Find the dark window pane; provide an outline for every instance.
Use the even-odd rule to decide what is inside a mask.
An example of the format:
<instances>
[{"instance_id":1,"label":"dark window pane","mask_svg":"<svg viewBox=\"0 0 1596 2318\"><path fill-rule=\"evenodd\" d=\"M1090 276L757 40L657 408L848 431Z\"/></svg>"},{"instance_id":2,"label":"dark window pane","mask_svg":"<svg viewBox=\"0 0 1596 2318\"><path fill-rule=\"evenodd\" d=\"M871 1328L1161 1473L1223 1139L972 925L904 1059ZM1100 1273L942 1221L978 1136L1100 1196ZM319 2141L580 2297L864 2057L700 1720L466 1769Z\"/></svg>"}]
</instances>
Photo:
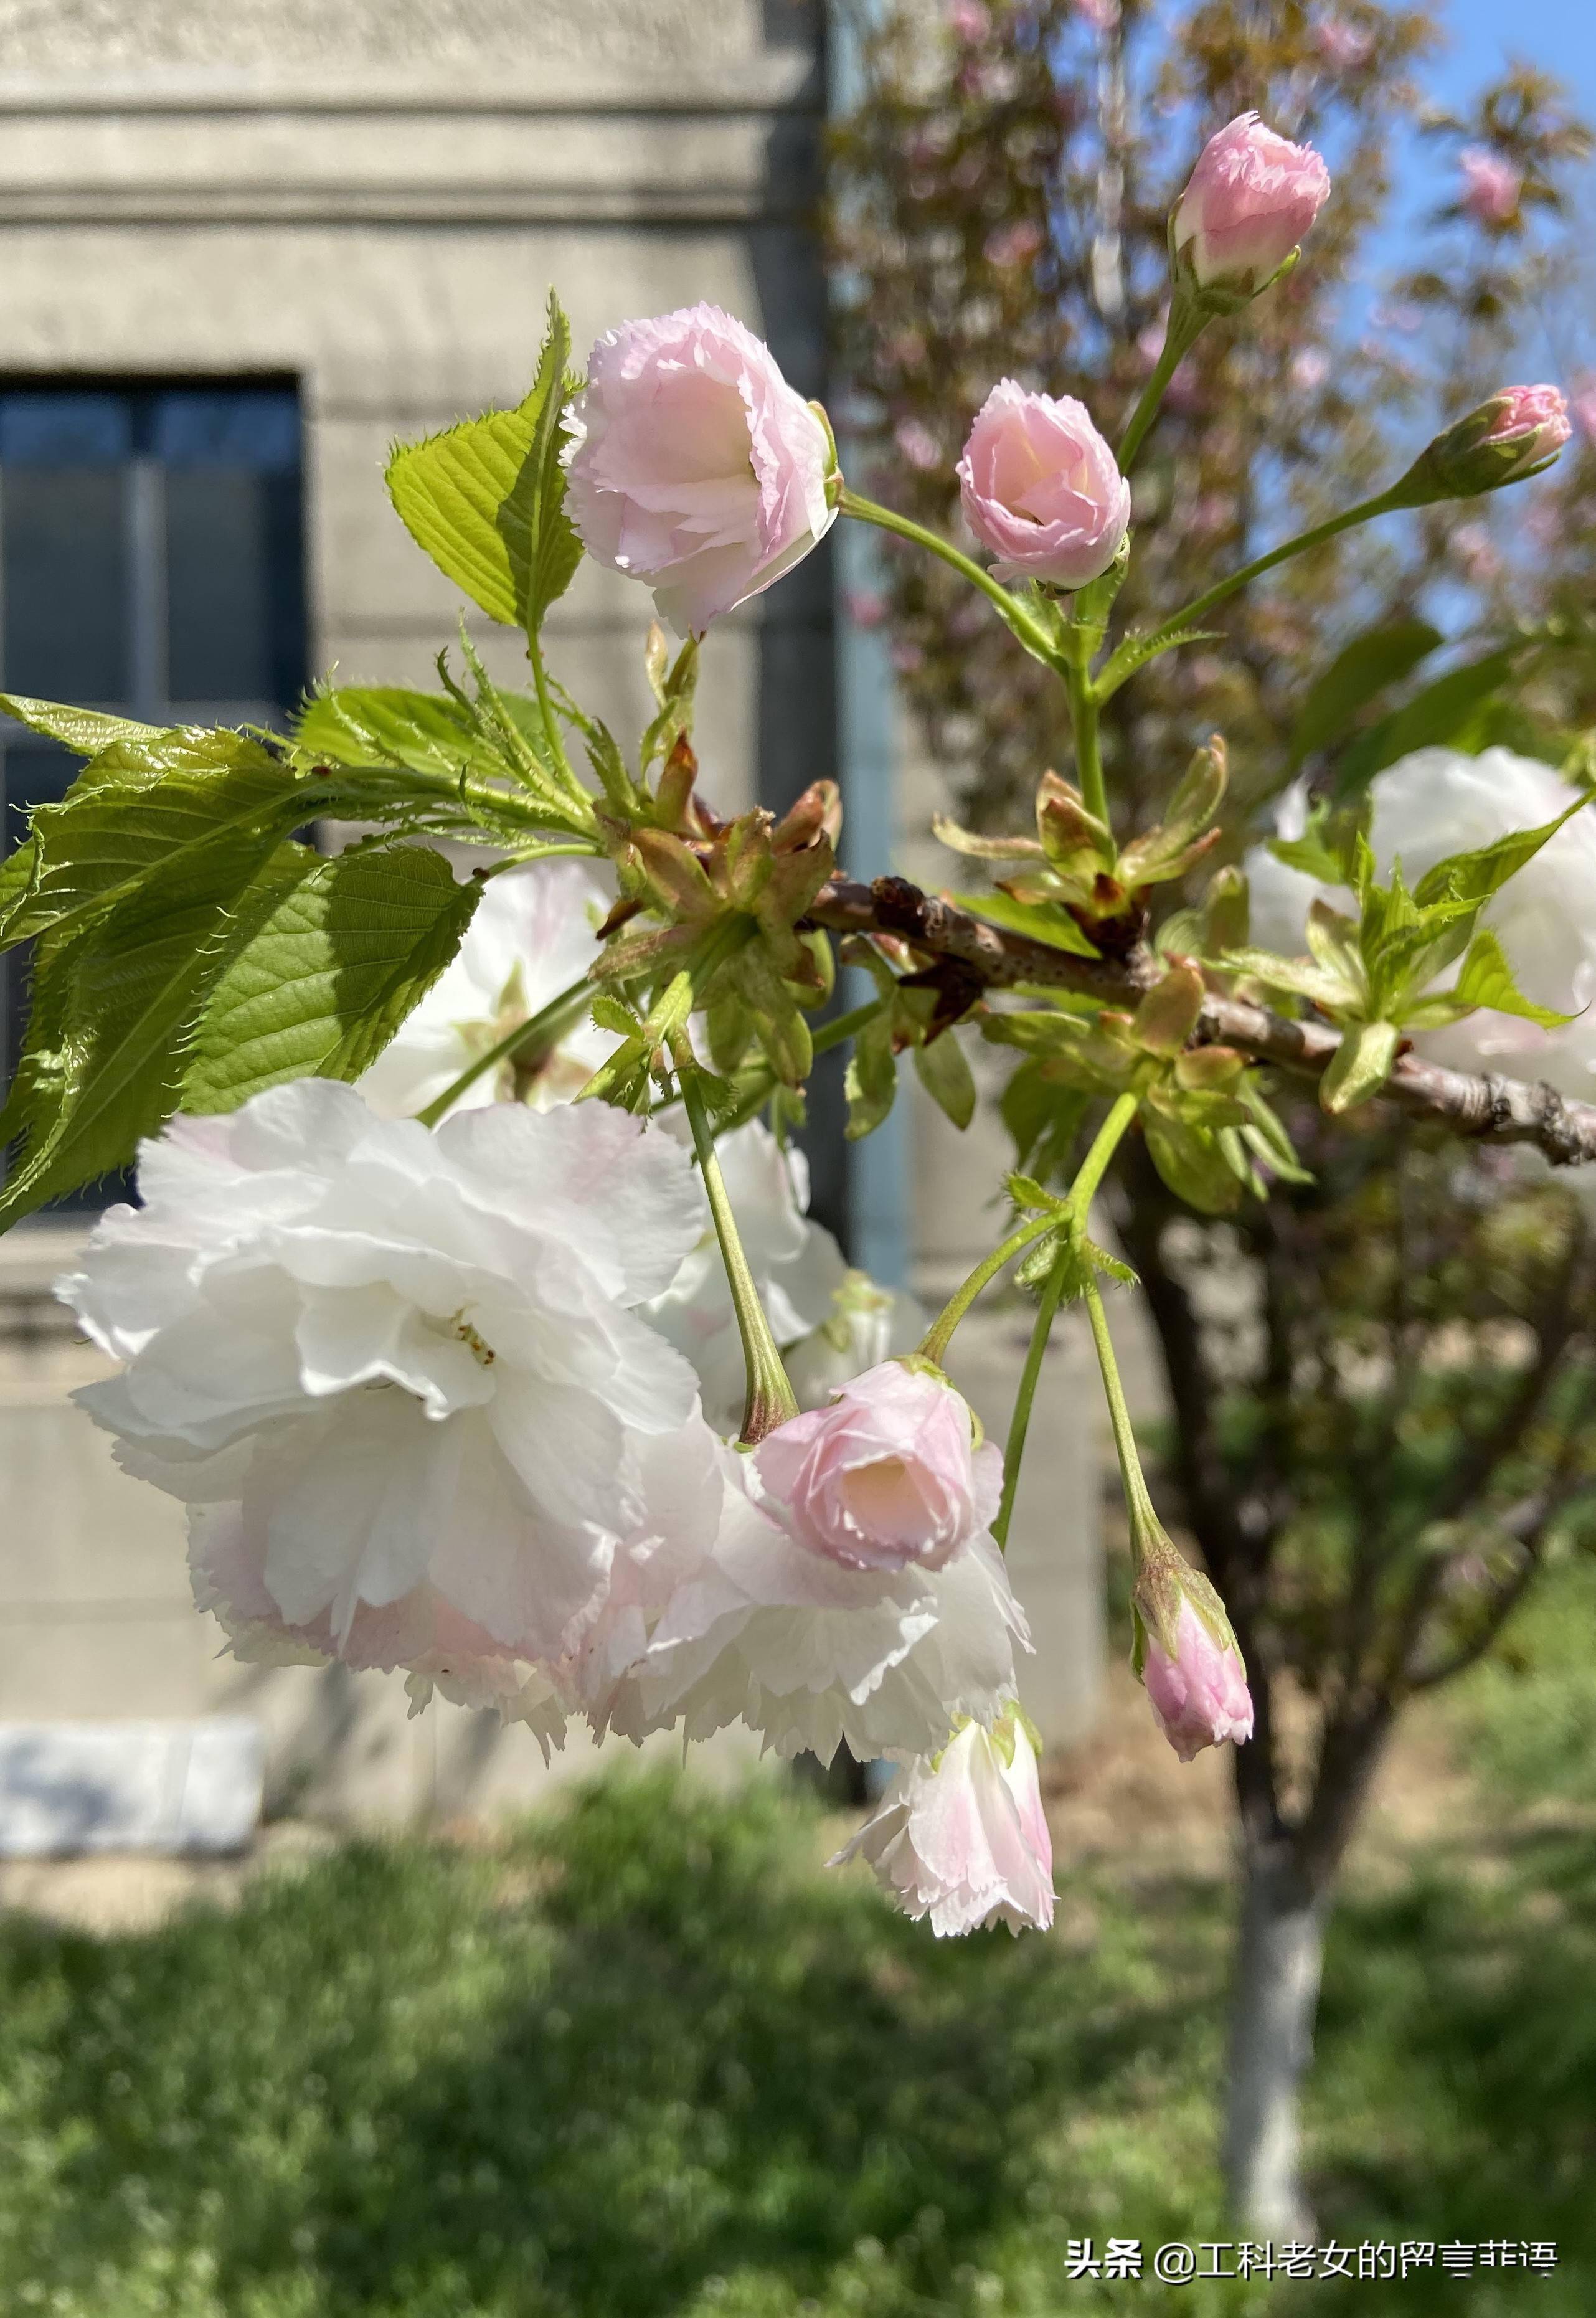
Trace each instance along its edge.
<instances>
[{"instance_id":1,"label":"dark window pane","mask_svg":"<svg viewBox=\"0 0 1596 2318\"><path fill-rule=\"evenodd\" d=\"M166 547L169 609L168 660L170 696L182 702L266 700L274 696L265 496L263 478L245 472L202 468L168 472L166 479Z\"/></svg>"},{"instance_id":2,"label":"dark window pane","mask_svg":"<svg viewBox=\"0 0 1596 2318\"><path fill-rule=\"evenodd\" d=\"M112 704L127 696L127 586L123 474L115 468L69 466L52 468L7 464L0 480L0 534L4 542L4 607L3 669L5 689L56 699Z\"/></svg>"},{"instance_id":3,"label":"dark window pane","mask_svg":"<svg viewBox=\"0 0 1596 2318\"><path fill-rule=\"evenodd\" d=\"M291 390L266 388L169 391L155 395L148 444L151 454L169 467L222 467L271 473L297 472L300 459L298 398Z\"/></svg>"},{"instance_id":4,"label":"dark window pane","mask_svg":"<svg viewBox=\"0 0 1596 2318\"><path fill-rule=\"evenodd\" d=\"M49 390L10 391L0 397L0 462L40 464L53 467L120 463L132 454L133 417L129 397L119 393Z\"/></svg>"}]
</instances>

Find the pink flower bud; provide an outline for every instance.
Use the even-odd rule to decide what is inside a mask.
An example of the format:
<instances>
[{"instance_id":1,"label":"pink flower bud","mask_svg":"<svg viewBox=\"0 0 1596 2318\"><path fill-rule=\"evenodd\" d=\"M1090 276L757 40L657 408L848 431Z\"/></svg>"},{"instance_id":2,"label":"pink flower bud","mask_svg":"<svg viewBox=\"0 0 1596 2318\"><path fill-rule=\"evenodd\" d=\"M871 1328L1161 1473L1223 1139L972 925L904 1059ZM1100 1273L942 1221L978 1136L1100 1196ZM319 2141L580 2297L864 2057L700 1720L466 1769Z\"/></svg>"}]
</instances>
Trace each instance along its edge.
<instances>
[{"instance_id":1,"label":"pink flower bud","mask_svg":"<svg viewBox=\"0 0 1596 2318\"><path fill-rule=\"evenodd\" d=\"M568 508L587 551L596 560L651 586L659 614L681 634L702 634L713 620L773 584L816 545L835 518L827 490L835 458L828 429L816 411L785 381L767 347L740 323L713 305L702 304L650 319L627 322L597 341L589 360L587 387L570 409Z\"/></svg>"},{"instance_id":2,"label":"pink flower bud","mask_svg":"<svg viewBox=\"0 0 1596 2318\"><path fill-rule=\"evenodd\" d=\"M1558 389L1549 384L1511 386L1493 400L1501 406L1481 440L1494 444L1523 444L1527 454L1525 463L1550 456L1565 445L1573 432L1565 399Z\"/></svg>"},{"instance_id":3,"label":"pink flower bud","mask_svg":"<svg viewBox=\"0 0 1596 2318\"><path fill-rule=\"evenodd\" d=\"M1486 148L1466 148L1458 158L1464 184L1460 198L1463 208L1479 222L1488 225L1505 225L1518 213L1522 190L1522 175L1506 158Z\"/></svg>"},{"instance_id":4,"label":"pink flower bud","mask_svg":"<svg viewBox=\"0 0 1596 2318\"><path fill-rule=\"evenodd\" d=\"M758 1480L776 1515L798 1542L818 1554L853 1568L941 1568L986 1528L997 1510L1001 1487L1002 1455L991 1442L975 1449L973 1415L963 1398L938 1371L891 1360L856 1377L822 1409L800 1415L769 1433L753 1454Z\"/></svg>"},{"instance_id":5,"label":"pink flower bud","mask_svg":"<svg viewBox=\"0 0 1596 2318\"><path fill-rule=\"evenodd\" d=\"M1015 1710L990 1733L974 1721L964 1723L934 1761L918 1761L894 1783L878 1812L829 1864L838 1864L862 1854L905 1914L917 1921L928 1916L937 1936L955 1936L1002 1922L1015 1934L1027 1926L1048 1928L1054 1914L1052 1842L1042 1804L1035 1749L1022 1717Z\"/></svg>"},{"instance_id":6,"label":"pink flower bud","mask_svg":"<svg viewBox=\"0 0 1596 2318\"><path fill-rule=\"evenodd\" d=\"M1323 158L1311 148L1294 145L1264 126L1254 112L1238 116L1207 142L1175 212L1171 243L1177 256L1186 256L1198 289L1219 288L1254 295L1279 271L1303 240L1330 193L1331 178Z\"/></svg>"},{"instance_id":7,"label":"pink flower bud","mask_svg":"<svg viewBox=\"0 0 1596 2318\"><path fill-rule=\"evenodd\" d=\"M1203 1748L1230 1740L1243 1742L1252 1736L1253 1708L1241 1657L1233 1644L1224 1647L1189 1599L1183 1599L1179 1609L1172 1655L1162 1647L1155 1634L1148 1633L1143 1675L1147 1694L1162 1730L1182 1761L1190 1761Z\"/></svg>"},{"instance_id":8,"label":"pink flower bud","mask_svg":"<svg viewBox=\"0 0 1596 2318\"><path fill-rule=\"evenodd\" d=\"M1125 535L1130 516L1130 491L1111 452L1080 401L1028 391L1007 378L994 387L974 421L957 468L964 513L974 536L999 558L994 572L1000 580L1034 580L1072 590L1097 578L1111 565Z\"/></svg>"},{"instance_id":9,"label":"pink flower bud","mask_svg":"<svg viewBox=\"0 0 1596 2318\"><path fill-rule=\"evenodd\" d=\"M1441 499L1473 497L1519 481L1553 459L1571 437L1572 428L1564 397L1556 387L1544 384L1506 387L1441 433L1426 449L1389 495L1392 506L1419 507Z\"/></svg>"}]
</instances>

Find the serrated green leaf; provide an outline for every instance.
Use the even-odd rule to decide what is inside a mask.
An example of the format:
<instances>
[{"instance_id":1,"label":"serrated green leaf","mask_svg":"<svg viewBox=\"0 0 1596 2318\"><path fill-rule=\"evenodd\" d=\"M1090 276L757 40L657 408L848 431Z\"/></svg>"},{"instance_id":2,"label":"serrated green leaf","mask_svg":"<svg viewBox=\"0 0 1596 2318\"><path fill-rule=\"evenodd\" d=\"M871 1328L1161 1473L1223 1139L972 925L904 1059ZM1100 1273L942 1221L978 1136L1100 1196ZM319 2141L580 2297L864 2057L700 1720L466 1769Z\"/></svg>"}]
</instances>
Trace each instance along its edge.
<instances>
[{"instance_id":1,"label":"serrated green leaf","mask_svg":"<svg viewBox=\"0 0 1596 2318\"><path fill-rule=\"evenodd\" d=\"M301 711L293 732L296 752L301 759L328 759L354 768L399 766L433 775L459 776L463 770L491 777L507 769L498 751L487 744L469 709L451 696L395 687L328 688L310 697Z\"/></svg>"},{"instance_id":2,"label":"serrated green leaf","mask_svg":"<svg viewBox=\"0 0 1596 2318\"><path fill-rule=\"evenodd\" d=\"M1385 687L1403 677L1443 642L1441 633L1421 620L1388 619L1348 642L1310 689L1299 713L1289 747L1289 764L1295 772L1310 755L1332 747L1347 735L1359 710Z\"/></svg>"},{"instance_id":3,"label":"serrated green leaf","mask_svg":"<svg viewBox=\"0 0 1596 2318\"><path fill-rule=\"evenodd\" d=\"M928 1094L958 1129L967 1128L975 1112L977 1094L968 1059L954 1033L947 1031L930 1043L917 1043L912 1051L918 1077Z\"/></svg>"},{"instance_id":4,"label":"serrated green leaf","mask_svg":"<svg viewBox=\"0 0 1596 2318\"><path fill-rule=\"evenodd\" d=\"M311 858L256 933L229 966L205 1008L183 1091L183 1107L195 1112L229 1111L268 1087L307 1074L352 1081L370 1066L453 956L481 894L480 880L456 881L442 854L419 845L356 849L330 858Z\"/></svg>"},{"instance_id":5,"label":"serrated green leaf","mask_svg":"<svg viewBox=\"0 0 1596 2318\"><path fill-rule=\"evenodd\" d=\"M1309 958L1287 960L1264 950L1250 947L1225 953L1217 963L1224 973L1259 979L1271 987L1303 996L1330 1011L1356 1003L1360 993L1340 976L1327 973Z\"/></svg>"},{"instance_id":6,"label":"serrated green leaf","mask_svg":"<svg viewBox=\"0 0 1596 2318\"><path fill-rule=\"evenodd\" d=\"M416 443L395 447L386 476L393 506L411 535L453 581L494 620L535 633L550 605L569 585L581 559L581 545L564 511L564 477L558 460L560 416L568 390L563 367L569 333L556 302L551 299L551 326L532 390L516 409L491 411Z\"/></svg>"},{"instance_id":7,"label":"serrated green leaf","mask_svg":"<svg viewBox=\"0 0 1596 2318\"><path fill-rule=\"evenodd\" d=\"M947 898L956 906L976 917L1005 930L1024 935L1063 951L1094 959L1101 954L1066 911L1054 904L1024 903L1000 893L951 893Z\"/></svg>"},{"instance_id":8,"label":"serrated green leaf","mask_svg":"<svg viewBox=\"0 0 1596 2318\"><path fill-rule=\"evenodd\" d=\"M0 711L43 736L58 741L79 756L89 758L119 742L152 741L160 737L162 728L98 711L22 696L0 693Z\"/></svg>"},{"instance_id":9,"label":"serrated green leaf","mask_svg":"<svg viewBox=\"0 0 1596 2318\"><path fill-rule=\"evenodd\" d=\"M295 826L313 816L324 800L320 783L297 776L259 744L237 732L193 730L158 732L148 741L118 741L100 753L60 803L39 807L31 818L37 865L31 890L9 912L0 941L7 945L69 927L88 914L111 910L157 871L165 873L167 891L181 890L184 860L192 853L207 852L230 831L264 836L267 852Z\"/></svg>"},{"instance_id":10,"label":"serrated green leaf","mask_svg":"<svg viewBox=\"0 0 1596 2318\"><path fill-rule=\"evenodd\" d=\"M1166 635L1130 633L1120 642L1098 678L1100 696L1105 698L1144 666L1165 651L1193 643L1218 640L1219 632L1186 626Z\"/></svg>"},{"instance_id":11,"label":"serrated green leaf","mask_svg":"<svg viewBox=\"0 0 1596 2318\"><path fill-rule=\"evenodd\" d=\"M31 891L37 866L37 843L30 835L0 866L0 947L5 943L8 924L13 914L21 909Z\"/></svg>"},{"instance_id":12,"label":"serrated green leaf","mask_svg":"<svg viewBox=\"0 0 1596 2318\"><path fill-rule=\"evenodd\" d=\"M1447 901L1480 903L1494 895L1574 814L1586 808L1591 800L1579 795L1556 818L1531 830L1512 832L1485 847L1446 858L1424 875L1415 889L1414 899L1421 905Z\"/></svg>"},{"instance_id":13,"label":"serrated green leaf","mask_svg":"<svg viewBox=\"0 0 1596 2318\"><path fill-rule=\"evenodd\" d=\"M157 1130L175 1107L197 1024L212 990L282 894L275 833L237 824L161 864L67 938L50 936L38 956L28 1037L6 1117L6 1134L25 1133L26 1142L0 1190L0 1230L44 1203L126 1163L140 1138Z\"/></svg>"},{"instance_id":14,"label":"serrated green leaf","mask_svg":"<svg viewBox=\"0 0 1596 2318\"><path fill-rule=\"evenodd\" d=\"M1487 927L1476 930L1452 993L1458 1002L1472 1008L1484 1007L1525 1019L1548 1029L1559 1027L1575 1019L1575 1015L1538 1005L1528 998L1519 987L1498 936Z\"/></svg>"}]
</instances>

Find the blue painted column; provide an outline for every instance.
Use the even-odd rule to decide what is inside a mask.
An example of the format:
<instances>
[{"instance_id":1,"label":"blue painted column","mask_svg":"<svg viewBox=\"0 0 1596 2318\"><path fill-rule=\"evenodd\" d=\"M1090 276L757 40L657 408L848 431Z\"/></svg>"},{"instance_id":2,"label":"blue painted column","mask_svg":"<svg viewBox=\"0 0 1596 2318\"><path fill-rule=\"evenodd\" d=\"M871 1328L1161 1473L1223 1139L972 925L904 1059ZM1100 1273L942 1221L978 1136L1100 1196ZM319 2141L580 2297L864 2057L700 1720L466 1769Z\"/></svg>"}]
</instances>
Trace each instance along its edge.
<instances>
[{"instance_id":1,"label":"blue painted column","mask_svg":"<svg viewBox=\"0 0 1596 2318\"><path fill-rule=\"evenodd\" d=\"M884 593L880 542L870 526L844 521L834 527L838 775L844 808L841 860L848 875L866 881L891 869L895 849L898 760L896 700L888 633L884 627L864 624L850 613L849 601L869 600ZM911 1206L906 1106L902 1099L872 1136L848 1146L847 1199L851 1259L885 1286L907 1285L912 1252ZM835 118L853 109L864 86L856 28L872 0L832 0L828 31L828 109ZM844 1006L861 1004L874 987L860 969L845 973ZM843 471L848 472L850 446L845 400L832 411ZM847 284L834 283L833 297L847 297Z\"/></svg>"}]
</instances>

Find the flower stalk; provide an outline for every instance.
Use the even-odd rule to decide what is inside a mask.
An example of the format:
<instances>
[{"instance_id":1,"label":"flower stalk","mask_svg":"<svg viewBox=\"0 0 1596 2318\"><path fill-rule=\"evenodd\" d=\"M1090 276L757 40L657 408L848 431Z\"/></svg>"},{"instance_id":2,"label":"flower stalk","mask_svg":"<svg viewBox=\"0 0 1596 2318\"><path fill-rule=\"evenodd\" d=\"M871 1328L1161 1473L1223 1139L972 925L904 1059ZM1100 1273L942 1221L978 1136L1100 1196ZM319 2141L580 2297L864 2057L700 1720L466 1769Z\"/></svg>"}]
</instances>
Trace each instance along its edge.
<instances>
[{"instance_id":1,"label":"flower stalk","mask_svg":"<svg viewBox=\"0 0 1596 2318\"><path fill-rule=\"evenodd\" d=\"M761 1301L743 1248L719 1161L698 1066L685 1030L673 1035L670 1049L728 1280L745 1361L747 1389L740 1440L750 1446L798 1414L798 1404Z\"/></svg>"}]
</instances>

